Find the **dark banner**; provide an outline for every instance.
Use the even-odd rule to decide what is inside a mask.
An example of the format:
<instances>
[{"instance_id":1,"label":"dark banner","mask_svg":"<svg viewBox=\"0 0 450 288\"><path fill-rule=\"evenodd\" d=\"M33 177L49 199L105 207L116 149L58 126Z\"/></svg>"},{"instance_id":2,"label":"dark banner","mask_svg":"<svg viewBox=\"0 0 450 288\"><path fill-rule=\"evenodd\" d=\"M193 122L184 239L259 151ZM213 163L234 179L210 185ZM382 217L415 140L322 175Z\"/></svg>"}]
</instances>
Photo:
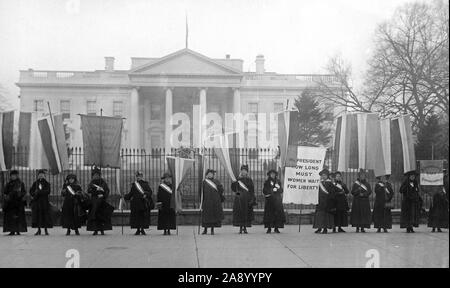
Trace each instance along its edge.
<instances>
[{"instance_id":1,"label":"dark banner","mask_svg":"<svg viewBox=\"0 0 450 288\"><path fill-rule=\"evenodd\" d=\"M94 164L101 167L120 168L120 152L123 123L122 118L99 116L95 116L81 115L81 126L83 138L84 158L84 165L92 165Z\"/></svg>"}]
</instances>

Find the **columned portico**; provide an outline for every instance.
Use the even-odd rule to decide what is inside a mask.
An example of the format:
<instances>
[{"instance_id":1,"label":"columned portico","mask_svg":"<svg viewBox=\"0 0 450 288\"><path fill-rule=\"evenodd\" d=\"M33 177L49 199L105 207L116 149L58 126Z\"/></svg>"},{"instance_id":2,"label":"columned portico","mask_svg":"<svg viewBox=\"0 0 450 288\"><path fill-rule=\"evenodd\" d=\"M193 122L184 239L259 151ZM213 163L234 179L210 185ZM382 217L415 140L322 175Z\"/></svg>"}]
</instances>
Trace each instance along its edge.
<instances>
[{"instance_id":1,"label":"columned portico","mask_svg":"<svg viewBox=\"0 0 450 288\"><path fill-rule=\"evenodd\" d=\"M142 147L141 136L142 132L141 127L141 112L140 97L138 87L133 87L130 94L129 117L129 128L130 134L129 132L130 137L129 142L131 148L141 149Z\"/></svg>"}]
</instances>

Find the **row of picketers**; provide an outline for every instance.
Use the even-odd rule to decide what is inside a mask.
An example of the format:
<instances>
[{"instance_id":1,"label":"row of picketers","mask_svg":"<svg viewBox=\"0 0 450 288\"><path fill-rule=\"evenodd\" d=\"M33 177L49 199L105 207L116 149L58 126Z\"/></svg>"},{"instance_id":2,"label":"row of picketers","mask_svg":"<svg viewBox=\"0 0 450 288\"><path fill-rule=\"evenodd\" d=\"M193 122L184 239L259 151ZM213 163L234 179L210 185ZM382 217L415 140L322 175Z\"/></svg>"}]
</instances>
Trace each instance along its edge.
<instances>
[{"instance_id":1,"label":"row of picketers","mask_svg":"<svg viewBox=\"0 0 450 288\"><path fill-rule=\"evenodd\" d=\"M332 233L346 232L343 228L349 226L348 219L350 213L350 225L356 228L356 233L364 233L373 223L378 232L387 232L392 226L392 201L394 194L388 175L377 177L377 182L374 187L375 193L374 208L371 212L369 196L373 193L364 170L359 171L357 180L353 183L350 191L342 180L341 172L331 173L326 169L320 171L319 197L316 207L313 227L316 233L327 234L329 229ZM95 235L104 235L105 231L112 230L112 216L114 209L108 202L109 188L101 173L101 169L94 166L91 173L92 178L85 192L74 174L68 175L62 188L61 193L64 198L61 214L61 223L68 236L72 231L79 236L79 229L84 226ZM149 183L145 180L142 172L137 171L129 192L122 198L130 203L130 217L129 225L136 230L135 235L146 235L145 229L150 227L150 213L153 208L158 210L157 230L163 230L164 235L170 235L172 230L176 230L176 212L173 205L174 194L171 175L167 172L162 175L155 201ZM28 231L25 214L26 200L26 187L19 177L18 171L12 169L9 181L4 188L3 203L4 222L3 232L13 236ZM254 219L254 209L256 202L254 183L250 177L248 165L242 165L237 180L230 185L234 193L233 214L233 226L239 227L239 234L248 234L247 228L251 226ZM203 181L200 216L203 229L202 234L207 234L208 230L213 234L215 228L221 227L223 219L224 186L215 177L216 171L208 168ZM46 170L38 170L37 179L30 188L32 219L31 227L37 229L35 235L48 234L48 229L54 227L52 214L55 208L49 201L50 185L46 178ZM269 170L262 189L265 200L263 223L267 233L279 233L286 221L282 198L283 189L276 170ZM418 227L423 203L419 190L416 172L408 172L399 190L402 196L400 228L406 228L407 233L414 233L413 227ZM433 194L433 200L429 213L428 226L432 228L432 232L442 232L441 228L448 228L448 176L445 170L444 186L442 192ZM353 196L351 211L347 199L350 192Z\"/></svg>"}]
</instances>

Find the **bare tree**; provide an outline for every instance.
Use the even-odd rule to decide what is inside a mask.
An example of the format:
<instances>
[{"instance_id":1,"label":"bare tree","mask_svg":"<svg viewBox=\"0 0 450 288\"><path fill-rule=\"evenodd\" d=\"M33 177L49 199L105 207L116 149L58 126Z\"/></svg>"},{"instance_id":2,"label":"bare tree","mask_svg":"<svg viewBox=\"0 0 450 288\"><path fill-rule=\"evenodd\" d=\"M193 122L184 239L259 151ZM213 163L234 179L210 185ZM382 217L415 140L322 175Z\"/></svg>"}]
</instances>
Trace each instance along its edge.
<instances>
[{"instance_id":1,"label":"bare tree","mask_svg":"<svg viewBox=\"0 0 450 288\"><path fill-rule=\"evenodd\" d=\"M366 86L369 94L375 99L375 109L386 115L393 114L408 113L412 115L416 131L424 127L427 116L435 112L444 111L448 115L448 15L438 10L438 5L445 5L448 10L448 5L442 1L437 1L432 5L425 3L410 3L398 9L391 20L379 25L375 35L375 48L373 56L369 62L369 67L366 80Z\"/></svg>"}]
</instances>

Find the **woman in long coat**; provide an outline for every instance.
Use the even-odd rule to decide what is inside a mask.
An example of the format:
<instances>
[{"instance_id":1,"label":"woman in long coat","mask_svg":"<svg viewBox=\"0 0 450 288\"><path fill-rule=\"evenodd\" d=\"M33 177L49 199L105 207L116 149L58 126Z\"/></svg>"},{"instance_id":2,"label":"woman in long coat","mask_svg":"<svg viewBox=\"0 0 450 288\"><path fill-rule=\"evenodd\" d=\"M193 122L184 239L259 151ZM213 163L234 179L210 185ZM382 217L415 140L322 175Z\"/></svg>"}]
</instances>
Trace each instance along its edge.
<instances>
[{"instance_id":1,"label":"woman in long coat","mask_svg":"<svg viewBox=\"0 0 450 288\"><path fill-rule=\"evenodd\" d=\"M36 228L38 229L35 235L41 235L41 228L44 228L45 235L49 235L47 228L53 228L53 222L51 212L51 207L49 201L49 197L51 190L50 184L45 178L46 170L37 170L38 178L32 185L30 189L30 194L32 198L31 202L32 216L32 228Z\"/></svg>"},{"instance_id":2,"label":"woman in long coat","mask_svg":"<svg viewBox=\"0 0 450 288\"><path fill-rule=\"evenodd\" d=\"M274 228L275 233L280 233L279 228L284 228L285 218L284 210L282 202L282 197L283 189L280 181L277 177L278 173L274 170L270 170L267 174L269 178L264 182L263 193L265 199L264 214L264 218L263 220L265 228L267 228L267 233L271 233L271 229Z\"/></svg>"},{"instance_id":3,"label":"woman in long coat","mask_svg":"<svg viewBox=\"0 0 450 288\"><path fill-rule=\"evenodd\" d=\"M231 183L231 188L234 193L235 191L235 196L233 206L233 226L240 227L239 234L247 234L247 227L251 227L252 222L254 218L253 206L256 204L256 200L254 192L254 184L252 180L248 175L249 170L248 165L242 165L240 174L236 182Z\"/></svg>"},{"instance_id":4,"label":"woman in long coat","mask_svg":"<svg viewBox=\"0 0 450 288\"><path fill-rule=\"evenodd\" d=\"M377 228L377 232L380 233L382 228L385 233L389 232L387 229L392 229L392 217L390 204L394 196L394 192L392 186L388 181L388 175L377 177L378 181L375 185L374 189L375 191L375 199L373 212L373 216L374 228Z\"/></svg>"},{"instance_id":5,"label":"woman in long coat","mask_svg":"<svg viewBox=\"0 0 450 288\"><path fill-rule=\"evenodd\" d=\"M335 193L336 189L334 185L329 177L329 173L328 169L324 169L319 173L321 180L319 186L319 200L316 206L313 228L318 230L314 232L317 233L328 234L327 229L334 229L334 215L336 207L335 206Z\"/></svg>"},{"instance_id":6,"label":"woman in long coat","mask_svg":"<svg viewBox=\"0 0 450 288\"><path fill-rule=\"evenodd\" d=\"M148 182L143 179L143 173L138 171L135 175L137 180L131 184L130 192L124 195L124 199L130 202L130 223L131 229L137 229L135 235L146 235L144 229L148 229L150 225L150 212L154 207L154 203L152 199L152 190Z\"/></svg>"},{"instance_id":7,"label":"woman in long coat","mask_svg":"<svg viewBox=\"0 0 450 288\"><path fill-rule=\"evenodd\" d=\"M27 226L25 214L25 210L26 202L24 198L26 194L25 184L18 178L18 174L19 174L17 170L12 170L10 173L10 178L9 182L5 185L3 195L3 211L4 215L3 232L10 232L9 235L12 236L17 234L18 236L22 232L27 232Z\"/></svg>"},{"instance_id":8,"label":"woman in long coat","mask_svg":"<svg viewBox=\"0 0 450 288\"><path fill-rule=\"evenodd\" d=\"M341 229L348 226L348 215L349 207L347 197L349 191L346 185L342 180L342 176L341 172L336 172L335 175L335 183L334 183L336 190L335 198L336 212L334 216L334 225L338 228L337 232L341 232L345 233L345 230ZM333 228L333 232L335 232L336 228Z\"/></svg>"},{"instance_id":9,"label":"woman in long coat","mask_svg":"<svg viewBox=\"0 0 450 288\"><path fill-rule=\"evenodd\" d=\"M87 231L94 231L93 235L98 235L99 230L102 236L105 232L103 231L112 230L112 226L111 219L114 208L106 201L109 195L110 191L108 186L105 180L101 176L101 172L100 168L93 167L92 174L92 179L88 186L87 192L90 196L91 203L89 212L88 216L87 227Z\"/></svg>"},{"instance_id":10,"label":"woman in long coat","mask_svg":"<svg viewBox=\"0 0 450 288\"><path fill-rule=\"evenodd\" d=\"M165 174L161 177L162 181L158 188L157 197L157 204L159 204L158 217L158 221L157 230L164 230L164 235L170 235L170 230L176 230L176 215L175 211L173 207L171 207L173 191L172 180L172 176L168 173L163 173Z\"/></svg>"},{"instance_id":11,"label":"woman in long coat","mask_svg":"<svg viewBox=\"0 0 450 288\"><path fill-rule=\"evenodd\" d=\"M202 234L207 234L207 229L210 228L211 230L211 235L214 235L214 227L221 227L222 220L224 219L222 204L225 199L223 193L224 195L224 190L223 186L220 181L214 178L216 171L212 169L208 169L206 172L206 176L203 182L202 197L201 205L202 213L201 212L202 220L202 226L204 230Z\"/></svg>"},{"instance_id":12,"label":"woman in long coat","mask_svg":"<svg viewBox=\"0 0 450 288\"><path fill-rule=\"evenodd\" d=\"M416 179L416 171L411 171L406 174L406 179L402 184L399 191L402 194L401 211L400 228L406 228L406 233L414 233L413 227L418 227L420 219L422 200L419 193L419 187L418 183Z\"/></svg>"},{"instance_id":13,"label":"woman in long coat","mask_svg":"<svg viewBox=\"0 0 450 288\"><path fill-rule=\"evenodd\" d=\"M372 193L371 187L366 178L366 173L364 170L360 170L358 174L358 178L354 183L352 187L351 194L353 195L353 199L351 213L351 221L352 227L356 227L356 232L358 233L361 231L363 234L365 232L365 228L370 228L372 220L370 206L369 197Z\"/></svg>"},{"instance_id":14,"label":"woman in long coat","mask_svg":"<svg viewBox=\"0 0 450 288\"><path fill-rule=\"evenodd\" d=\"M78 229L82 227L85 223L87 218L86 205L87 200L88 202L88 195L83 192L81 187L78 182L75 174L69 174L66 178L66 180L62 188L61 195L65 198L62 207L62 215L61 222L63 228L67 229L66 236L70 235L72 229L74 230L76 235L80 235Z\"/></svg>"},{"instance_id":15,"label":"woman in long coat","mask_svg":"<svg viewBox=\"0 0 450 288\"><path fill-rule=\"evenodd\" d=\"M432 232L438 232L442 232L441 228L449 229L449 212L448 181L448 175L446 170L444 170L444 183L443 188L439 187L440 191L434 193L432 200L432 204L429 210L428 227L432 228Z\"/></svg>"}]
</instances>

